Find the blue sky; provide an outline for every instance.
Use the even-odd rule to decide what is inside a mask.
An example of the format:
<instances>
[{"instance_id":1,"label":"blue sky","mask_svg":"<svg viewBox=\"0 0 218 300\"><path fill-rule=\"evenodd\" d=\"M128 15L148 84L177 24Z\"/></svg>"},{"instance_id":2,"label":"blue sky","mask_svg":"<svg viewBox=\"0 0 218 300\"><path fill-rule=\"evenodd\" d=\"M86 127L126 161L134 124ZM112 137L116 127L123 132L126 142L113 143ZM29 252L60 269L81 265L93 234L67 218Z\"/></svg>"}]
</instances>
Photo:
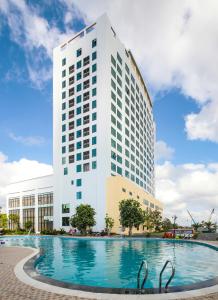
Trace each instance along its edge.
<instances>
[{"instance_id":1,"label":"blue sky","mask_svg":"<svg viewBox=\"0 0 218 300\"><path fill-rule=\"evenodd\" d=\"M161 199L172 214L188 208L195 210L196 217L200 217L213 206L218 206L217 190L218 170L218 91L217 87L218 71L217 45L213 42L218 33L217 15L218 7L216 1L210 0L210 8L203 3L196 6L196 1L183 2L176 0L160 1L138 0L137 3L127 0L92 0L63 0L47 1L1 0L0 5L0 125L0 165L0 202L6 180L4 174L11 174L8 179L22 179L21 172L13 176L13 166L21 164L22 157L31 165L31 161L37 161L41 169L50 170L47 165L52 165L52 48L56 46L95 20L103 13L107 13L119 37L133 53L137 61L153 100L154 115L157 127L157 153L160 158L157 162L157 196ZM203 186L204 190L198 194Z\"/></svg>"}]
</instances>

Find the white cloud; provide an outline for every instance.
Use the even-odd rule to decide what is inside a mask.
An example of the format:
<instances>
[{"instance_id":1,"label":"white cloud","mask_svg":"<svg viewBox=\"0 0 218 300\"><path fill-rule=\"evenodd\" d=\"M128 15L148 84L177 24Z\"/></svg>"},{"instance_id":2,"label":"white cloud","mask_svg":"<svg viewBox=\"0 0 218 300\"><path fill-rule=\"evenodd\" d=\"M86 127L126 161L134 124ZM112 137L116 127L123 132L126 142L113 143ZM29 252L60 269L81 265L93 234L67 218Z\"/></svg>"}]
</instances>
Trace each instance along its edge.
<instances>
[{"instance_id":1,"label":"white cloud","mask_svg":"<svg viewBox=\"0 0 218 300\"><path fill-rule=\"evenodd\" d=\"M175 87L179 88L184 95L192 97L199 106L199 111L188 114L185 118L185 127L188 138L192 140L196 139L207 140L218 142L218 87L217 83L218 79L218 55L217 57L218 42L215 38L218 34L218 4L216 0L201 1L195 0L170 0L166 1L158 0L139 0L135 1L129 0L91 0L60 0L61 5L65 5L64 19L65 27L64 34L53 22L49 23L46 19L39 15L39 12L23 0L0 0L0 11L6 17L11 33L11 39L25 49L29 78L36 87L41 88L46 81L52 77L51 66L46 66L45 61L50 61L52 54L52 49L68 37L74 35L71 24L77 19L83 19L88 24L102 14L107 12L118 34L127 47L132 50L146 80L154 91L158 92L171 89Z\"/></svg>"},{"instance_id":2,"label":"white cloud","mask_svg":"<svg viewBox=\"0 0 218 300\"><path fill-rule=\"evenodd\" d=\"M172 217L175 213L178 217L178 222L181 224L190 224L190 219L187 213L187 208L191 211L197 222L199 222L208 218L211 210L215 207L216 215L213 219L218 221L218 168L217 163L205 165L206 164L194 164L174 165L169 162L156 166L156 195L165 205L165 214Z\"/></svg>"},{"instance_id":3,"label":"white cloud","mask_svg":"<svg viewBox=\"0 0 218 300\"><path fill-rule=\"evenodd\" d=\"M156 161L165 160L170 160L172 158L175 151L172 147L168 146L164 141L157 141L155 145L155 157Z\"/></svg>"},{"instance_id":4,"label":"white cloud","mask_svg":"<svg viewBox=\"0 0 218 300\"><path fill-rule=\"evenodd\" d=\"M76 33L68 27L66 32L61 32L59 28L55 24L51 24L44 18L40 16L38 11L31 6L27 4L27 2L23 0L1 0L0 5L0 15L4 16L10 29L10 36L12 40L23 48L26 56L27 68L29 78L34 86L38 88L42 88L46 81L52 79L51 62L53 48L57 46L71 36Z\"/></svg>"},{"instance_id":5,"label":"white cloud","mask_svg":"<svg viewBox=\"0 0 218 300\"><path fill-rule=\"evenodd\" d=\"M53 171L52 166L33 160L29 160L24 158L19 159L21 160L9 162L6 155L1 152L0 153L0 206L5 206L6 192L6 187L9 183L27 179L51 174Z\"/></svg>"},{"instance_id":6,"label":"white cloud","mask_svg":"<svg viewBox=\"0 0 218 300\"><path fill-rule=\"evenodd\" d=\"M185 125L188 138L193 139L211 140L218 143L218 87L217 83L218 79L218 57L217 55L218 43L216 36L218 36L218 4L216 0L201 1L195 0L184 1L174 0L163 1L161 0L139 0L135 1L127 0L107 0L103 1L99 0L88 1L84 0L64 0L69 6L73 4L77 5L84 14L84 18L86 22L93 21L100 15L107 12L118 34L127 47L131 49L135 55L146 80L152 88L158 91L167 90L175 87L179 88L184 95L192 97L199 106L200 111L198 113L190 114L185 118Z\"/></svg>"},{"instance_id":7,"label":"white cloud","mask_svg":"<svg viewBox=\"0 0 218 300\"><path fill-rule=\"evenodd\" d=\"M24 144L22 145L31 146L39 146L45 143L45 139L43 137L39 136L18 136L11 132L10 131L9 136L10 138L15 141Z\"/></svg>"}]
</instances>

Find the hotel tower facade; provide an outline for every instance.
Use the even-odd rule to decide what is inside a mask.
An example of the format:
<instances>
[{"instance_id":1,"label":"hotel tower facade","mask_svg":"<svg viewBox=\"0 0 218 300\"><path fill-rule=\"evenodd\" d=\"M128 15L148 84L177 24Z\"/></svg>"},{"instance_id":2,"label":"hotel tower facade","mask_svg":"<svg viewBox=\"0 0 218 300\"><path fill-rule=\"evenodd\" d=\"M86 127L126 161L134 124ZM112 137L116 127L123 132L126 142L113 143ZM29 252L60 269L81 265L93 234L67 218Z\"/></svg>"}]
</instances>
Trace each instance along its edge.
<instances>
[{"instance_id":1,"label":"hotel tower facade","mask_svg":"<svg viewBox=\"0 0 218 300\"><path fill-rule=\"evenodd\" d=\"M95 23L81 31L74 37L54 49L53 62L53 165L54 172L52 175L11 184L8 188L7 205L8 213L20 213L20 224L23 226L29 215L34 224L35 231L51 228L64 228L69 231L69 220L75 211L75 207L82 203L90 204L96 211L96 225L94 230L99 231L105 228L105 217L106 213L115 219L114 232L120 232L118 205L122 199L133 198L139 201L144 209L149 208L163 210L162 204L155 197L154 158L155 128L152 109L152 104L141 74L138 68L131 51L127 50L117 36L106 15L102 15Z\"/></svg>"}]
</instances>

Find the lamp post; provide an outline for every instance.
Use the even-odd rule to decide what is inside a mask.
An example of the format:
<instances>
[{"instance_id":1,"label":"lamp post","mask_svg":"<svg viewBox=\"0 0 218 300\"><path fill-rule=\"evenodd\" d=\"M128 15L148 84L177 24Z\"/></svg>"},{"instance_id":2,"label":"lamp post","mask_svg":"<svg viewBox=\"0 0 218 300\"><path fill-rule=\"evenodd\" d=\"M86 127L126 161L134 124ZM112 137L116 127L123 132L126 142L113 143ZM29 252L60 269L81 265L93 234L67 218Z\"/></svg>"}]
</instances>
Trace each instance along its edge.
<instances>
[{"instance_id":1,"label":"lamp post","mask_svg":"<svg viewBox=\"0 0 218 300\"><path fill-rule=\"evenodd\" d=\"M172 218L173 218L173 229L174 239L175 237L175 228L177 217L175 214Z\"/></svg>"}]
</instances>

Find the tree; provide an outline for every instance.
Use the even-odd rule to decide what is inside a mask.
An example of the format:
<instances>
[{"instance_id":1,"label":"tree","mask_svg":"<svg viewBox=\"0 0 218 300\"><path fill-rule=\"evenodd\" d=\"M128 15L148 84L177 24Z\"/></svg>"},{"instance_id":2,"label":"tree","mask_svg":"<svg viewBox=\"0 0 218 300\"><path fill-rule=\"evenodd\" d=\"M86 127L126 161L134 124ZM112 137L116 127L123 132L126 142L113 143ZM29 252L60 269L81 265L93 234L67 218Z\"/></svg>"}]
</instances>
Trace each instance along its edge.
<instances>
[{"instance_id":1,"label":"tree","mask_svg":"<svg viewBox=\"0 0 218 300\"><path fill-rule=\"evenodd\" d=\"M11 222L16 228L17 230L19 226L19 219L20 219L18 214L10 214L9 217L9 219Z\"/></svg>"},{"instance_id":2,"label":"tree","mask_svg":"<svg viewBox=\"0 0 218 300\"><path fill-rule=\"evenodd\" d=\"M206 221L208 222L203 222L204 229L205 227L207 229L209 233L211 232L215 232L216 230L216 226L217 228L216 223L212 223L211 221Z\"/></svg>"},{"instance_id":3,"label":"tree","mask_svg":"<svg viewBox=\"0 0 218 300\"><path fill-rule=\"evenodd\" d=\"M153 230L154 226L153 220L152 217L152 210L149 208L148 208L143 212L144 216L144 225L148 231Z\"/></svg>"},{"instance_id":4,"label":"tree","mask_svg":"<svg viewBox=\"0 0 218 300\"><path fill-rule=\"evenodd\" d=\"M33 225L33 222L30 220L29 220L25 222L24 226L26 230L28 230L32 229Z\"/></svg>"},{"instance_id":5,"label":"tree","mask_svg":"<svg viewBox=\"0 0 218 300\"><path fill-rule=\"evenodd\" d=\"M131 236L133 227L139 229L139 226L144 223L144 216L143 211L140 206L141 206L139 202L137 200L131 199L125 199L127 200L122 200L119 204L120 217L120 221L121 225L125 228L126 226L129 230L129 236Z\"/></svg>"},{"instance_id":6,"label":"tree","mask_svg":"<svg viewBox=\"0 0 218 300\"><path fill-rule=\"evenodd\" d=\"M5 214L0 214L0 228L6 229L7 228L8 220L7 215Z\"/></svg>"},{"instance_id":7,"label":"tree","mask_svg":"<svg viewBox=\"0 0 218 300\"><path fill-rule=\"evenodd\" d=\"M155 231L159 231L161 230L162 220L162 215L160 211L158 210L153 210L155 211L151 211L151 220L153 224L153 226L155 230Z\"/></svg>"},{"instance_id":8,"label":"tree","mask_svg":"<svg viewBox=\"0 0 218 300\"><path fill-rule=\"evenodd\" d=\"M106 214L105 220L106 230L108 235L110 235L111 231L112 227L113 229L114 223L114 219L108 216L108 214Z\"/></svg>"},{"instance_id":9,"label":"tree","mask_svg":"<svg viewBox=\"0 0 218 300\"><path fill-rule=\"evenodd\" d=\"M169 218L165 218L162 222L162 228L164 232L166 232L173 228L173 225Z\"/></svg>"},{"instance_id":10,"label":"tree","mask_svg":"<svg viewBox=\"0 0 218 300\"><path fill-rule=\"evenodd\" d=\"M96 224L95 218L94 217L96 213L94 209L90 205L84 204L80 204L76 209L76 213L71 217L70 222L71 226L77 228L81 233L85 235L87 234L87 230L89 229Z\"/></svg>"},{"instance_id":11,"label":"tree","mask_svg":"<svg viewBox=\"0 0 218 300\"><path fill-rule=\"evenodd\" d=\"M193 226L191 227L193 227L195 231L199 231L198 230L202 225L202 223L195 223L191 225Z\"/></svg>"}]
</instances>

